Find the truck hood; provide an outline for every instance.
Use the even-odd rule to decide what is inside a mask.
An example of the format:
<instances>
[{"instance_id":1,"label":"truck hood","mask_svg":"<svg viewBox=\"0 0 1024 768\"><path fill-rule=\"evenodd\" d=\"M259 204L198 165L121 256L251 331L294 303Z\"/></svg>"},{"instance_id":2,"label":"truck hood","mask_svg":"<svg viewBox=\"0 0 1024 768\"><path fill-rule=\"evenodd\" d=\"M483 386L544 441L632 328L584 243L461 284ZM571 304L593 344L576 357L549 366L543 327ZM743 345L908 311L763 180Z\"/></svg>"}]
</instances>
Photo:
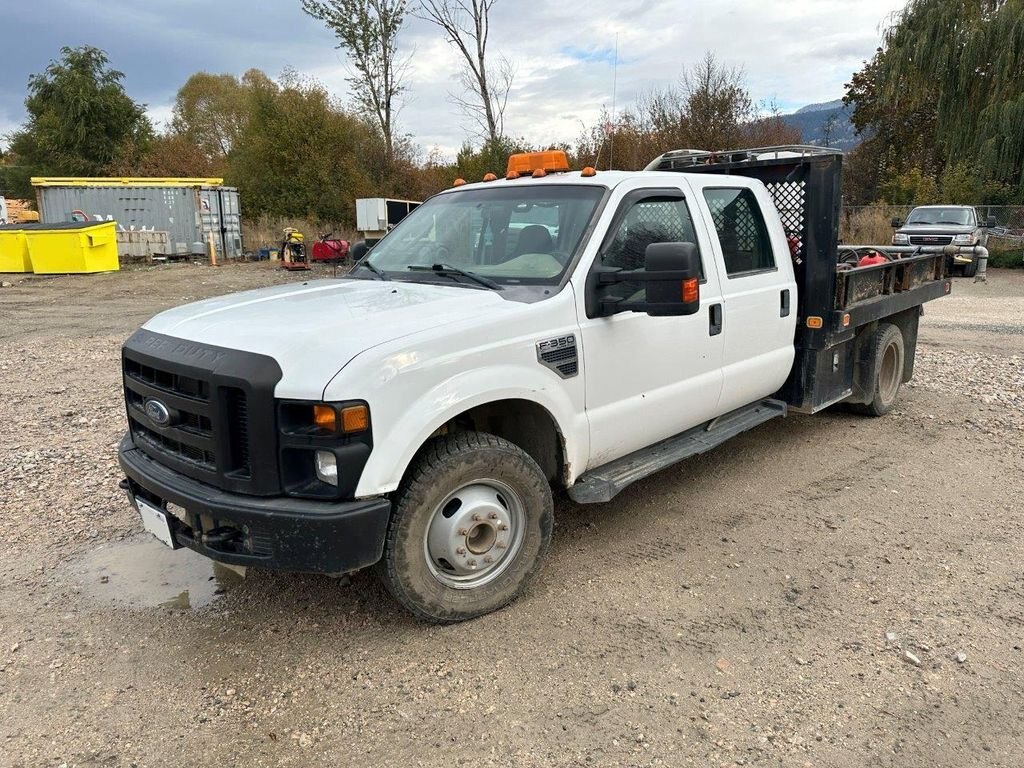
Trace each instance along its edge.
<instances>
[{"instance_id":1,"label":"truck hood","mask_svg":"<svg viewBox=\"0 0 1024 768\"><path fill-rule=\"evenodd\" d=\"M970 234L976 231L976 226L964 225L914 225L905 225L897 231L904 234L913 235L947 235Z\"/></svg>"},{"instance_id":2,"label":"truck hood","mask_svg":"<svg viewBox=\"0 0 1024 768\"><path fill-rule=\"evenodd\" d=\"M284 374L274 393L280 398L319 399L329 381L357 355L368 349L404 336L479 317L512 310L514 305L500 297L497 292L463 287L394 281L344 280L311 281L239 293L189 304L158 314L142 327L156 333L222 347L268 355L278 362Z\"/></svg>"}]
</instances>

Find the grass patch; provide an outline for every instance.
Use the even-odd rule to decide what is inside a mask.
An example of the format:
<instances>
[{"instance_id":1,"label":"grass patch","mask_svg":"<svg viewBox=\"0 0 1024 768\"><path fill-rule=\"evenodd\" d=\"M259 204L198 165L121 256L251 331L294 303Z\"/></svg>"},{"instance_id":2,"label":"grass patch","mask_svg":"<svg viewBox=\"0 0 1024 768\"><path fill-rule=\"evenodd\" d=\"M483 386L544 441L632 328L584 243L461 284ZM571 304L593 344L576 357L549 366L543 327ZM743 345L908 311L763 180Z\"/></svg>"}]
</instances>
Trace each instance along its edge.
<instances>
[{"instance_id":1,"label":"grass patch","mask_svg":"<svg viewBox=\"0 0 1024 768\"><path fill-rule=\"evenodd\" d=\"M1024 268L1024 249L1009 249L1005 250L995 250L990 252L988 260L987 266L991 268Z\"/></svg>"}]
</instances>

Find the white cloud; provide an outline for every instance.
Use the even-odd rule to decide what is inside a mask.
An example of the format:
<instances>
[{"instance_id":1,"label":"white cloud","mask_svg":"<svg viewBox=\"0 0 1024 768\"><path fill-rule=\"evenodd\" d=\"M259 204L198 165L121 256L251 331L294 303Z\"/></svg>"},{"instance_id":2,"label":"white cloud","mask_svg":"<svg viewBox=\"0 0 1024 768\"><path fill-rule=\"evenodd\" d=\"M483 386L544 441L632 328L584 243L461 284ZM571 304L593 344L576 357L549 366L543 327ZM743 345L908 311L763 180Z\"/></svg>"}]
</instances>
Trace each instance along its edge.
<instances>
[{"instance_id":1,"label":"white cloud","mask_svg":"<svg viewBox=\"0 0 1024 768\"><path fill-rule=\"evenodd\" d=\"M743 67L753 99L795 106L838 98L850 76L878 45L881 23L906 0L641 0L592 0L582 3L499 0L492 11L491 53L512 59L518 74L506 115L507 131L539 144L573 140L612 103L615 50L618 45L616 102L620 109L648 90L676 82L682 70L711 50L723 64ZM15 10L14 22L0 26L0 46L10 50L18 68L0 88L0 129L18 124L26 74L40 70L61 45L89 43L108 49L114 65L125 72L129 93L149 105L148 112L158 126L168 120L173 94L192 70L243 72L253 66L277 75L286 65L320 80L337 96L349 99L345 60L327 29L302 14L297 3L261 5L257 13L247 0L224 0L212 6L200 0L180 0L172 6L112 0L97 5L89 0L63 0L79 8L74 24L61 25L64 15L51 15L57 22L44 24L36 14ZM459 88L460 59L437 28L410 16L400 42L411 58L399 126L426 149L437 146L451 156L474 131L448 97ZM61 5L53 0L37 0L43 5Z\"/></svg>"}]
</instances>

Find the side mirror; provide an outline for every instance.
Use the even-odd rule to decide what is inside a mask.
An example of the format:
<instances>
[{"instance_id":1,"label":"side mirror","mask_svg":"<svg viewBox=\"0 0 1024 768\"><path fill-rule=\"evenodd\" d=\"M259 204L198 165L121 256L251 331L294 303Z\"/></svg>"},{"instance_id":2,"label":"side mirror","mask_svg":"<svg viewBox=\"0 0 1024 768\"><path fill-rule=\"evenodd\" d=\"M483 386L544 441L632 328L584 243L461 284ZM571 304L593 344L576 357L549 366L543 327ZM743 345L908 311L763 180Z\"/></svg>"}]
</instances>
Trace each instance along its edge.
<instances>
[{"instance_id":1,"label":"side mirror","mask_svg":"<svg viewBox=\"0 0 1024 768\"><path fill-rule=\"evenodd\" d=\"M997 226L997 221L995 216L989 216L985 222L983 226L987 228L993 228Z\"/></svg>"},{"instance_id":2,"label":"side mirror","mask_svg":"<svg viewBox=\"0 0 1024 768\"><path fill-rule=\"evenodd\" d=\"M682 316L696 314L700 308L699 284L700 280L700 257L695 243L651 243L645 250L645 269L631 270L611 270L597 273L599 287L620 284L635 284L634 293L642 286L646 288L644 301L630 301L620 296L599 297L600 316L612 315L622 312L642 312L652 316Z\"/></svg>"},{"instance_id":3,"label":"side mirror","mask_svg":"<svg viewBox=\"0 0 1024 768\"><path fill-rule=\"evenodd\" d=\"M365 256L369 248L369 247L364 239L353 244L349 252L349 255L353 262L358 262Z\"/></svg>"},{"instance_id":4,"label":"side mirror","mask_svg":"<svg viewBox=\"0 0 1024 768\"><path fill-rule=\"evenodd\" d=\"M891 227L895 229L899 229L904 225L901 219L897 217L893 217L891 221Z\"/></svg>"}]
</instances>

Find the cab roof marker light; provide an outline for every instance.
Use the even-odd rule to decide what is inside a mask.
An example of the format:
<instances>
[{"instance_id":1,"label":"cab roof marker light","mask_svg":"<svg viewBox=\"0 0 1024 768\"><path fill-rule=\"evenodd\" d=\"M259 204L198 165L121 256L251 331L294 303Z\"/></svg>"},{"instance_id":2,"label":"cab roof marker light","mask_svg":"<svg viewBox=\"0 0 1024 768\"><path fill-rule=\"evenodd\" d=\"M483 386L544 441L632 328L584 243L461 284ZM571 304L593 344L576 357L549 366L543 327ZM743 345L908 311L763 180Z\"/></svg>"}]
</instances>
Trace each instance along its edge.
<instances>
[{"instance_id":1,"label":"cab roof marker light","mask_svg":"<svg viewBox=\"0 0 1024 768\"><path fill-rule=\"evenodd\" d=\"M452 187L456 187L461 186L466 184L466 180L462 178L457 178L453 183Z\"/></svg>"},{"instance_id":2,"label":"cab roof marker light","mask_svg":"<svg viewBox=\"0 0 1024 768\"><path fill-rule=\"evenodd\" d=\"M581 172L581 176L587 178L593 177L597 175L596 168L589 166L583 168Z\"/></svg>"},{"instance_id":3,"label":"cab roof marker light","mask_svg":"<svg viewBox=\"0 0 1024 768\"><path fill-rule=\"evenodd\" d=\"M506 180L515 180L520 178L520 174L515 171L509 171L506 176Z\"/></svg>"},{"instance_id":4,"label":"cab roof marker light","mask_svg":"<svg viewBox=\"0 0 1024 768\"><path fill-rule=\"evenodd\" d=\"M534 174L538 170L549 172L566 172L570 170L567 156L565 152L560 150L549 150L551 151L534 152L514 154L509 157L507 170L509 174L515 172L521 175Z\"/></svg>"}]
</instances>

